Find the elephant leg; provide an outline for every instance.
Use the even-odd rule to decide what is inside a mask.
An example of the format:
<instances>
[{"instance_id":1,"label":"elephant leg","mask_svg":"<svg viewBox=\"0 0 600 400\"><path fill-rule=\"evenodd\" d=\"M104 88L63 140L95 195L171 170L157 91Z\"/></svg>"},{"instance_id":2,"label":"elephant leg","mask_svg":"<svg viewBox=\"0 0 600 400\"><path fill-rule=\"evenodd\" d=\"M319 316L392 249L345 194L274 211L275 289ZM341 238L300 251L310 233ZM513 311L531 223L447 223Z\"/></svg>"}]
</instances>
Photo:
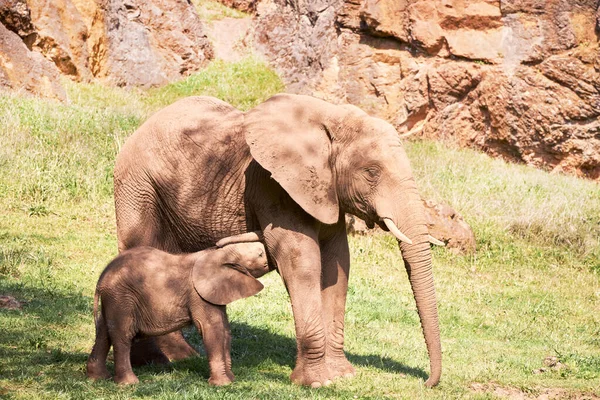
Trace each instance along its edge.
<instances>
[{"instance_id":1,"label":"elephant leg","mask_svg":"<svg viewBox=\"0 0 600 400\"><path fill-rule=\"evenodd\" d=\"M181 331L177 331L158 337L155 337L155 341L158 347L165 356L171 361L181 360L190 357L198 355L198 352L191 346L186 341Z\"/></svg>"},{"instance_id":2,"label":"elephant leg","mask_svg":"<svg viewBox=\"0 0 600 400\"><path fill-rule=\"evenodd\" d=\"M296 226L292 229L283 228L284 224L274 223L263 228L266 245L277 266L290 297L291 301L295 325L297 342L297 350L296 365L291 375L291 381L297 384L318 387L331 384L331 375L326 362L326 331L323 321L321 291L321 269L320 250L315 232L300 232L303 226Z\"/></svg>"},{"instance_id":3,"label":"elephant leg","mask_svg":"<svg viewBox=\"0 0 600 400\"><path fill-rule=\"evenodd\" d=\"M210 376L208 381L210 385L219 386L230 384L236 379L231 370L230 347L230 327L225 310L225 306L204 305L197 308L200 312L193 312L193 320L199 332L202 332L202 338L207 354L210 372Z\"/></svg>"},{"instance_id":4,"label":"elephant leg","mask_svg":"<svg viewBox=\"0 0 600 400\"><path fill-rule=\"evenodd\" d=\"M114 357L115 363L115 375L114 379L117 384L126 385L138 383L138 379L134 373L133 373L130 361L130 351L133 337L129 335L124 337L120 337L113 342ZM117 331L116 335L117 337L125 333Z\"/></svg>"},{"instance_id":5,"label":"elephant leg","mask_svg":"<svg viewBox=\"0 0 600 400\"><path fill-rule=\"evenodd\" d=\"M350 262L349 251L343 216L333 229L329 237L321 242L322 282L322 288L323 318L327 333L327 346L326 359L328 367L333 377L350 377L355 375L355 370L344 354L344 329L345 307L347 294Z\"/></svg>"},{"instance_id":6,"label":"elephant leg","mask_svg":"<svg viewBox=\"0 0 600 400\"><path fill-rule=\"evenodd\" d=\"M153 201L148 201L154 196L127 196L128 192L135 193L145 186L140 184L128 190L125 182L120 185L115 184L115 207L117 223L118 246L119 252L138 246L149 246L173 253L180 253L181 251L165 227L161 223L157 215L156 206ZM149 364L164 364L170 361L182 359L199 354L185 340L180 331L157 337L151 337L133 341L131 352L131 363L137 366ZM146 190L152 194L153 189Z\"/></svg>"},{"instance_id":7,"label":"elephant leg","mask_svg":"<svg viewBox=\"0 0 600 400\"><path fill-rule=\"evenodd\" d=\"M86 371L87 377L93 380L109 379L111 376L106 366L106 360L111 344L106 323L101 313L100 312L96 327L96 340L90 355L88 358Z\"/></svg>"},{"instance_id":8,"label":"elephant leg","mask_svg":"<svg viewBox=\"0 0 600 400\"><path fill-rule=\"evenodd\" d=\"M232 371L231 348L231 330L226 313L225 312L224 318L225 316L226 328L223 333L225 337L225 360L226 374L232 382L236 379Z\"/></svg>"},{"instance_id":9,"label":"elephant leg","mask_svg":"<svg viewBox=\"0 0 600 400\"><path fill-rule=\"evenodd\" d=\"M133 327L134 321L125 306L122 310L111 313L112 317L109 329L109 333L112 342L114 355L115 371L114 381L119 384L125 385L137 383L138 379L133 372L130 360L130 354L132 342L135 335ZM113 309L117 309L118 305L114 305Z\"/></svg>"}]
</instances>

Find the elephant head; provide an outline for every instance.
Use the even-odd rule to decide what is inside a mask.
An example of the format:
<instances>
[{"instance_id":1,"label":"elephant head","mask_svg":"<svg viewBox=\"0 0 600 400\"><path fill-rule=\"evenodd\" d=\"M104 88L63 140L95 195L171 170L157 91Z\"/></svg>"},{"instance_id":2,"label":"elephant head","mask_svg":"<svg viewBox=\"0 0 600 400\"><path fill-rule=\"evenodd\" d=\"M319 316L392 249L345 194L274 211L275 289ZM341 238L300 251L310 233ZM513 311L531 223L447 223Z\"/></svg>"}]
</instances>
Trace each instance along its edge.
<instances>
[{"instance_id":1,"label":"elephant head","mask_svg":"<svg viewBox=\"0 0 600 400\"><path fill-rule=\"evenodd\" d=\"M217 248L207 249L197 254L191 276L194 288L200 297L213 304L225 305L237 300L255 295L263 289L263 285L254 276L260 276L267 272L267 260L264 246L261 242L243 241L232 241Z\"/></svg>"},{"instance_id":2,"label":"elephant head","mask_svg":"<svg viewBox=\"0 0 600 400\"><path fill-rule=\"evenodd\" d=\"M441 350L437 306L432 270L432 263L428 231L425 221L425 211L413 177L409 161L394 127L380 119L371 117L354 106L338 106L307 96L283 94L275 96L247 113L245 117L244 132L253 157L309 215L326 224L336 223L343 212L351 213L365 220L368 225L378 224L397 238L414 295L430 359L431 374L425 385L434 387L441 377Z\"/></svg>"}]
</instances>

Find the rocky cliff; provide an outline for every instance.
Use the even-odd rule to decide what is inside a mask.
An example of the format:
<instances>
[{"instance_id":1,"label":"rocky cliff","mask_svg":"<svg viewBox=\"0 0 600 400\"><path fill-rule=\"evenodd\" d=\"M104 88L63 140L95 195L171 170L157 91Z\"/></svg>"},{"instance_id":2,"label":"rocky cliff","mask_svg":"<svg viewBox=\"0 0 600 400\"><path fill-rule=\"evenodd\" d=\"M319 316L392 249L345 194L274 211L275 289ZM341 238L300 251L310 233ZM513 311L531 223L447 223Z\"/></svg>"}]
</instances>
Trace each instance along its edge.
<instances>
[{"instance_id":1,"label":"rocky cliff","mask_svg":"<svg viewBox=\"0 0 600 400\"><path fill-rule=\"evenodd\" d=\"M162 85L199 69L213 56L212 47L203 31L202 24L193 5L183 0L0 0L0 86L22 90L50 97L66 99L58 77L63 74L77 80L89 81L94 78L121 86L132 85L144 87Z\"/></svg>"},{"instance_id":2,"label":"rocky cliff","mask_svg":"<svg viewBox=\"0 0 600 400\"><path fill-rule=\"evenodd\" d=\"M338 103L349 102L392 122L402 134L446 140L464 146L474 147L503 158L554 171L565 171L600 181L600 0L219 0L223 3L255 14L251 40L246 40L278 70L291 92L310 94ZM85 81L96 79L115 85L158 86L202 68L214 53L195 8L190 0L0 0L0 86L65 99L59 76ZM230 31L237 21L230 21L219 25Z\"/></svg>"},{"instance_id":3,"label":"rocky cliff","mask_svg":"<svg viewBox=\"0 0 600 400\"><path fill-rule=\"evenodd\" d=\"M401 132L417 131L416 136L438 138L483 150L493 155L555 171L566 171L600 181L600 56L598 39L600 11L599 0L264 0L257 5L254 41L256 48L277 68L292 92L311 94L336 102L349 102L394 123Z\"/></svg>"}]
</instances>

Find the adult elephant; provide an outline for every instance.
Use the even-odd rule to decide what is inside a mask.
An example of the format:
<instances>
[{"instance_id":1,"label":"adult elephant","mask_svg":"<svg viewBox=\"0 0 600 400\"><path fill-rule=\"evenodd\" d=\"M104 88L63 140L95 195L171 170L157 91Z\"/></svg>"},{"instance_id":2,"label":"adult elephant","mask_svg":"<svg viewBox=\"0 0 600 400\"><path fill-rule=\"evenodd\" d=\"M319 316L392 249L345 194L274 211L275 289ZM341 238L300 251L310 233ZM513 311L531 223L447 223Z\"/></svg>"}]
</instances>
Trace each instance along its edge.
<instances>
[{"instance_id":1,"label":"adult elephant","mask_svg":"<svg viewBox=\"0 0 600 400\"><path fill-rule=\"evenodd\" d=\"M297 339L296 365L291 376L292 382L315 387L328 384L334 377L354 375L354 369L344 355L344 318L350 260L343 213L350 213L392 232L398 240L415 298L430 358L431 373L426 386L437 385L441 374L441 349L431 255L423 206L413 178L409 162L395 129L385 121L370 116L354 106L338 106L307 96L279 94L245 113L218 99L209 97L191 97L183 99L157 112L128 139L118 157L115 169L115 197L119 251L146 244L171 252L192 252L211 246L221 238L249 231L262 230L269 258L282 277L291 299ZM157 344L169 359L187 356L192 350L178 333L160 339Z\"/></svg>"}]
</instances>

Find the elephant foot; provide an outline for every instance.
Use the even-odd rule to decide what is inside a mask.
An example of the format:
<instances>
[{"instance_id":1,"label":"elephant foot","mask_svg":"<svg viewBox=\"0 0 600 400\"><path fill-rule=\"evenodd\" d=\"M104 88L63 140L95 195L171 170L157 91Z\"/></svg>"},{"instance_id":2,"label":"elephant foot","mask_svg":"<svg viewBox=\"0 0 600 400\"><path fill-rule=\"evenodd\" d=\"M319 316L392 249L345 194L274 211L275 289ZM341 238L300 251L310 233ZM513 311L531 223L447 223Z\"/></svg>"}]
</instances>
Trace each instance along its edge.
<instances>
[{"instance_id":1,"label":"elephant foot","mask_svg":"<svg viewBox=\"0 0 600 400\"><path fill-rule=\"evenodd\" d=\"M312 387L313 388L318 388L322 386L328 386L332 384L331 375L325 364L318 364L313 366L303 365L297 365L292 373L290 377L291 381L295 384Z\"/></svg>"},{"instance_id":2,"label":"elephant foot","mask_svg":"<svg viewBox=\"0 0 600 400\"><path fill-rule=\"evenodd\" d=\"M227 377L231 380L231 382L235 381L235 377L233 373L231 371L227 371L226 373Z\"/></svg>"},{"instance_id":3,"label":"elephant foot","mask_svg":"<svg viewBox=\"0 0 600 400\"><path fill-rule=\"evenodd\" d=\"M111 375L105 365L99 365L92 362L88 362L86 370L86 374L88 378L94 381L99 380L110 379Z\"/></svg>"},{"instance_id":4,"label":"elephant foot","mask_svg":"<svg viewBox=\"0 0 600 400\"><path fill-rule=\"evenodd\" d=\"M235 379L235 378L232 373L231 376L229 374L225 375L211 376L208 381L209 385L216 386L222 386L231 384Z\"/></svg>"},{"instance_id":5,"label":"elephant foot","mask_svg":"<svg viewBox=\"0 0 600 400\"><path fill-rule=\"evenodd\" d=\"M157 345L154 338L146 338L137 340L132 343L130 360L131 358L131 365L136 366L140 366L150 364L167 364L170 362L169 358L165 355Z\"/></svg>"},{"instance_id":6,"label":"elephant foot","mask_svg":"<svg viewBox=\"0 0 600 400\"><path fill-rule=\"evenodd\" d=\"M195 356L198 356L198 352L186 342L180 330L176 332L173 332L166 335L155 338L158 347L163 354L171 361L175 361L184 359Z\"/></svg>"},{"instance_id":7,"label":"elephant foot","mask_svg":"<svg viewBox=\"0 0 600 400\"><path fill-rule=\"evenodd\" d=\"M356 370L344 355L337 357L332 357L328 358L327 363L328 368L331 373L332 379L343 378L350 378L356 376Z\"/></svg>"},{"instance_id":8,"label":"elephant foot","mask_svg":"<svg viewBox=\"0 0 600 400\"><path fill-rule=\"evenodd\" d=\"M115 382L119 385L128 385L137 384L139 381L136 375L132 372L131 373L127 373L122 375L118 375L114 377Z\"/></svg>"}]
</instances>

